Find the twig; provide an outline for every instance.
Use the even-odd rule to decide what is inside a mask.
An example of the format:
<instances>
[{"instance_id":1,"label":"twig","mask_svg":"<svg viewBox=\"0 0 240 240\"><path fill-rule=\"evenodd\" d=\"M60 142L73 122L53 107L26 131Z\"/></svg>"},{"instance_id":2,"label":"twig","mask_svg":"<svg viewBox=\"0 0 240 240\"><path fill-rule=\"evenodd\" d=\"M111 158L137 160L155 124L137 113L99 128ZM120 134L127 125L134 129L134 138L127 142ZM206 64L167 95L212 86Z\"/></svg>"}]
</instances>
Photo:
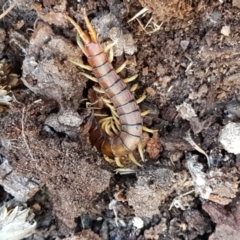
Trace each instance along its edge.
<instances>
[{"instance_id":1,"label":"twig","mask_svg":"<svg viewBox=\"0 0 240 240\"><path fill-rule=\"evenodd\" d=\"M142 23L138 18L138 17L142 15L143 17L148 10L147 8L144 8L141 10L136 14L129 20L128 19L128 23L134 20L135 19L137 20L140 26L145 32L145 33L150 34L151 34L159 30L160 30L161 26L162 26L163 22L159 25L158 25L153 21L153 17L150 18L145 26ZM152 28L154 30L150 31L147 31L147 28L148 26ZM150 26L151 25L153 26Z\"/></svg>"},{"instance_id":2,"label":"twig","mask_svg":"<svg viewBox=\"0 0 240 240\"><path fill-rule=\"evenodd\" d=\"M146 8L144 8L141 10L136 14L129 20L128 19L128 23L139 17L141 15L142 15L148 11L148 9Z\"/></svg>"},{"instance_id":3,"label":"twig","mask_svg":"<svg viewBox=\"0 0 240 240\"><path fill-rule=\"evenodd\" d=\"M185 140L196 150L204 155L205 155L205 156L207 159L208 166L209 168L211 167L210 160L210 159L206 152L197 145L193 140L191 136L190 131L188 131L186 135Z\"/></svg>"},{"instance_id":4,"label":"twig","mask_svg":"<svg viewBox=\"0 0 240 240\"><path fill-rule=\"evenodd\" d=\"M10 4L10 8L9 6L0 16L0 20L1 19L7 15L16 5L14 2L11 6Z\"/></svg>"},{"instance_id":5,"label":"twig","mask_svg":"<svg viewBox=\"0 0 240 240\"><path fill-rule=\"evenodd\" d=\"M26 137L24 130L24 121L25 107L23 107L22 114L22 119L21 123L22 127L22 132L21 132L24 143L27 149L30 156L33 161L36 161L34 158L32 153L27 142Z\"/></svg>"},{"instance_id":6,"label":"twig","mask_svg":"<svg viewBox=\"0 0 240 240\"><path fill-rule=\"evenodd\" d=\"M189 195L194 192L194 190L190 190L192 191L189 191L183 194L179 195L173 199L171 205L170 204L169 210L171 210L173 206L174 206L178 208L180 207L182 210L185 210L180 201L181 201L181 198L185 196ZM180 206L178 207L176 206Z\"/></svg>"}]
</instances>

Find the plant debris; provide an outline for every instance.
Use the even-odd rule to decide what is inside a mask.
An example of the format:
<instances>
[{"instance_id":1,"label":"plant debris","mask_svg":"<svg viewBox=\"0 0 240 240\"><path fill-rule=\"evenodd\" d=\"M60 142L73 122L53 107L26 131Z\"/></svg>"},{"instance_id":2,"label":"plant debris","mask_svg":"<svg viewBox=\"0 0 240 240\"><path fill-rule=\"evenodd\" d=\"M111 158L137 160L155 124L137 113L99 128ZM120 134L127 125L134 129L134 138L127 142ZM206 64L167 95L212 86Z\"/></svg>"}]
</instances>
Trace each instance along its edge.
<instances>
[{"instance_id":1,"label":"plant debris","mask_svg":"<svg viewBox=\"0 0 240 240\"><path fill-rule=\"evenodd\" d=\"M199 196L205 199L208 199L219 204L226 205L230 203L232 199L236 197L236 194L238 190L238 184L237 169L234 168L229 171L224 171L224 169L216 169L210 170L206 173L203 172L203 165L197 162L198 156L194 155L189 159L188 159L186 164L193 179L193 183L195 187L195 193L201 195Z\"/></svg>"},{"instance_id":2,"label":"plant debris","mask_svg":"<svg viewBox=\"0 0 240 240\"><path fill-rule=\"evenodd\" d=\"M17 240L21 239L26 238L34 233L37 225L36 221L33 220L34 216L34 214L30 212L30 209L23 205L21 205L13 200L8 202L4 203L2 207L0 207L0 233L1 239L10 240Z\"/></svg>"}]
</instances>

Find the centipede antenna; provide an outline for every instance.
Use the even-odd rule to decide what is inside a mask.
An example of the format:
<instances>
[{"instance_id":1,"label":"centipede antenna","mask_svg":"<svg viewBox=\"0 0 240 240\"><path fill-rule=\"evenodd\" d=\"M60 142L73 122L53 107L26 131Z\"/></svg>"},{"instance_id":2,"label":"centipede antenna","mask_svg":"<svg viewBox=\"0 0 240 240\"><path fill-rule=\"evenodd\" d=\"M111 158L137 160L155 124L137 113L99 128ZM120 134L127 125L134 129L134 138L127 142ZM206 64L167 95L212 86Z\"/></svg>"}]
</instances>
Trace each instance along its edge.
<instances>
[{"instance_id":1,"label":"centipede antenna","mask_svg":"<svg viewBox=\"0 0 240 240\"><path fill-rule=\"evenodd\" d=\"M115 70L116 73L120 73L126 66L128 62L128 60L125 60L127 61L123 61L125 62Z\"/></svg>"},{"instance_id":2,"label":"centipede antenna","mask_svg":"<svg viewBox=\"0 0 240 240\"><path fill-rule=\"evenodd\" d=\"M96 43L98 42L96 41L98 41L96 32L91 23L87 15L86 10L87 9L83 8L83 13L84 19L86 23L87 28L89 32L91 40Z\"/></svg>"},{"instance_id":3,"label":"centipede antenna","mask_svg":"<svg viewBox=\"0 0 240 240\"><path fill-rule=\"evenodd\" d=\"M128 78L123 79L124 84L125 83L128 83L134 80L138 77L137 73L136 75L134 75Z\"/></svg>"},{"instance_id":4,"label":"centipede antenna","mask_svg":"<svg viewBox=\"0 0 240 240\"><path fill-rule=\"evenodd\" d=\"M155 133L159 131L155 129L156 130L152 129L150 129L145 126L142 126L142 130L149 133Z\"/></svg>"},{"instance_id":5,"label":"centipede antenna","mask_svg":"<svg viewBox=\"0 0 240 240\"><path fill-rule=\"evenodd\" d=\"M137 165L141 167L142 167L142 165L138 163L136 159L133 154L134 153L129 153L128 155L131 161Z\"/></svg>"},{"instance_id":6,"label":"centipede antenna","mask_svg":"<svg viewBox=\"0 0 240 240\"><path fill-rule=\"evenodd\" d=\"M99 82L96 80L98 79L90 75L83 72L80 72L80 74L84 76L90 80L91 80L95 82Z\"/></svg>"},{"instance_id":7,"label":"centipede antenna","mask_svg":"<svg viewBox=\"0 0 240 240\"><path fill-rule=\"evenodd\" d=\"M84 45L82 42L79 34L77 32L76 37L76 41L78 45L84 54L87 55L87 51L86 53Z\"/></svg>"},{"instance_id":8,"label":"centipede antenna","mask_svg":"<svg viewBox=\"0 0 240 240\"><path fill-rule=\"evenodd\" d=\"M87 44L90 42L90 38L89 37L76 22L71 18L67 16L64 17L75 27L77 31L80 36L80 37L86 45Z\"/></svg>"},{"instance_id":9,"label":"centipede antenna","mask_svg":"<svg viewBox=\"0 0 240 240\"><path fill-rule=\"evenodd\" d=\"M141 115L142 117L148 115L150 112L150 110L146 110L146 111L141 112Z\"/></svg>"},{"instance_id":10,"label":"centipede antenna","mask_svg":"<svg viewBox=\"0 0 240 240\"><path fill-rule=\"evenodd\" d=\"M92 71L92 67L90 65L86 65L80 62L72 60L73 59L69 59L67 60L74 64L82 68L87 70Z\"/></svg>"}]
</instances>

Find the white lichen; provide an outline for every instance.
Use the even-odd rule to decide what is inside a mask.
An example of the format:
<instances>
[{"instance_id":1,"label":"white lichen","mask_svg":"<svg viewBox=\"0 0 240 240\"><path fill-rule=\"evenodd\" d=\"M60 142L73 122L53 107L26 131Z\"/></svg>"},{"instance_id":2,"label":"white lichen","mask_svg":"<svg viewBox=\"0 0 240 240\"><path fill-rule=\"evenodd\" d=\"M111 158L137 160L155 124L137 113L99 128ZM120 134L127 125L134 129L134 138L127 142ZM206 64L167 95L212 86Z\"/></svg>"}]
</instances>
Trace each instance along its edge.
<instances>
[{"instance_id":1,"label":"white lichen","mask_svg":"<svg viewBox=\"0 0 240 240\"><path fill-rule=\"evenodd\" d=\"M240 123L236 123L230 122L220 131L219 137L219 141L227 152L236 154L240 154Z\"/></svg>"},{"instance_id":2,"label":"white lichen","mask_svg":"<svg viewBox=\"0 0 240 240\"><path fill-rule=\"evenodd\" d=\"M36 226L37 224L33 219L33 213L30 213L30 209L19 205L14 207L11 205L13 205L13 201L5 203L4 204L0 209L0 239L9 240L18 240L23 239L32 235L35 231Z\"/></svg>"}]
</instances>

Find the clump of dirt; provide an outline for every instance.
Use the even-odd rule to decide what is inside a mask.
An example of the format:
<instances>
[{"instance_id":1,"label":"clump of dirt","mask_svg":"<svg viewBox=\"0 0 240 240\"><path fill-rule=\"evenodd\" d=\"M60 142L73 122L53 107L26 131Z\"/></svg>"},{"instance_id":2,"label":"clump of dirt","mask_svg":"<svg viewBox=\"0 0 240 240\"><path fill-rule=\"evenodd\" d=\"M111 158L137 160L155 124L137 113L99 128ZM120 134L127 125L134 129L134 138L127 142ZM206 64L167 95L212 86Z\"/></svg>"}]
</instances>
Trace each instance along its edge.
<instances>
[{"instance_id":1,"label":"clump of dirt","mask_svg":"<svg viewBox=\"0 0 240 240\"><path fill-rule=\"evenodd\" d=\"M154 15L156 19L160 21L167 22L171 20L173 18L178 18L182 19L190 14L192 8L191 6L187 4L185 0L159 0L148 1L144 0L139 0L143 7L145 7L151 11Z\"/></svg>"},{"instance_id":2,"label":"clump of dirt","mask_svg":"<svg viewBox=\"0 0 240 240\"><path fill-rule=\"evenodd\" d=\"M90 240L88 239L95 240L100 240L100 237L92 231L88 229L86 230L81 231L81 233L78 233L77 235L70 237L62 239L64 240Z\"/></svg>"},{"instance_id":3,"label":"clump of dirt","mask_svg":"<svg viewBox=\"0 0 240 240\"><path fill-rule=\"evenodd\" d=\"M91 144L86 145L82 143L88 141L84 138L74 140L64 136L60 137L56 132L47 132L43 131L44 121L46 117L56 106L50 102L42 101L42 102L27 106L25 111L21 108L15 109L14 113L5 116L1 118L1 123L8 131L1 132L1 136L6 139L15 138L15 144L2 152L11 162L12 167L19 173L27 177L34 177L47 186L51 200L53 204L53 210L56 215L64 224L70 228L75 227L74 218L92 207L91 202L96 196L108 187L111 174L107 171L100 168L101 162L93 160L93 156L89 155L91 151ZM16 131L14 130L15 126L23 126L25 127ZM35 111L36 107L40 111ZM38 122L38 126L34 123Z\"/></svg>"},{"instance_id":4,"label":"clump of dirt","mask_svg":"<svg viewBox=\"0 0 240 240\"><path fill-rule=\"evenodd\" d=\"M77 67L69 61L70 58L79 59L82 54L80 48L72 44L70 41L55 35L49 25L44 24L40 22L37 26L29 42L29 48L24 60L22 68L23 69L22 78L23 82L29 89L35 93L48 98L53 99L59 103L60 109L71 108L77 109L81 98L83 89L86 81L81 75Z\"/></svg>"},{"instance_id":5,"label":"clump of dirt","mask_svg":"<svg viewBox=\"0 0 240 240\"><path fill-rule=\"evenodd\" d=\"M199 238L200 239L205 239L204 236L212 231L211 221L207 216L198 210L187 210L178 215L169 221L168 221L166 216L163 216L157 224L144 231L144 237L147 239L165 239L165 236L169 236L173 239L187 239L191 240Z\"/></svg>"},{"instance_id":6,"label":"clump of dirt","mask_svg":"<svg viewBox=\"0 0 240 240\"><path fill-rule=\"evenodd\" d=\"M239 233L240 215L240 211L239 204L236 202L240 200L238 196L237 201L234 201L234 203L230 205L230 209L226 210L224 207L214 203L210 202L205 202L203 205L203 209L209 214L212 219L217 225L215 231L209 238L211 240L216 240L220 238L225 239L229 238L231 235L233 240L238 239Z\"/></svg>"},{"instance_id":7,"label":"clump of dirt","mask_svg":"<svg viewBox=\"0 0 240 240\"><path fill-rule=\"evenodd\" d=\"M179 189L187 191L191 187L191 183L187 179L187 175L180 173L175 173L171 170L166 168L161 167L156 169L156 166L153 166L149 168L145 168L143 171L137 172L137 181L132 188L131 186L127 193L127 199L129 204L133 207L135 211L135 215L139 217L147 217L152 218L154 214L159 214L159 206L176 190L179 194Z\"/></svg>"},{"instance_id":8,"label":"clump of dirt","mask_svg":"<svg viewBox=\"0 0 240 240\"><path fill-rule=\"evenodd\" d=\"M101 42L105 41L105 44L110 43L115 41L116 43L114 47L114 55L117 56L122 56L124 52L125 53L129 55L133 55L136 51L137 50L131 33L130 33L125 29L123 29L120 23L116 17L116 16L111 13L109 13L96 18L95 18L91 21L94 27L98 33L99 35L99 41ZM109 41L109 39L111 40L113 41Z\"/></svg>"}]
</instances>

